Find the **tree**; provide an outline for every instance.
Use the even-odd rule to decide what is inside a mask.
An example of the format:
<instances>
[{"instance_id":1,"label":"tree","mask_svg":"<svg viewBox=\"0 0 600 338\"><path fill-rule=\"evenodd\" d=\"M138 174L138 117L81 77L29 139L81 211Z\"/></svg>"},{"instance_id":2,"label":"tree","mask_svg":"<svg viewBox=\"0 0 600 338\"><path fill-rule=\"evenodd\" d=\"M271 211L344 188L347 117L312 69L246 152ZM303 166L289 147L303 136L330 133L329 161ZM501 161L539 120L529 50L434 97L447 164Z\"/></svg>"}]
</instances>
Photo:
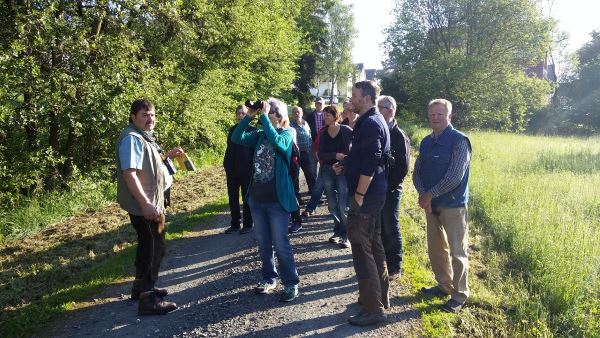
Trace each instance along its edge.
<instances>
[{"instance_id":1,"label":"tree","mask_svg":"<svg viewBox=\"0 0 600 338\"><path fill-rule=\"evenodd\" d=\"M557 89L552 105L538 114L532 123L531 131L549 134L557 133L564 134L581 134L588 135L600 131L600 32L595 31L590 34L592 40L579 49L575 54L576 63L573 71Z\"/></svg>"},{"instance_id":2,"label":"tree","mask_svg":"<svg viewBox=\"0 0 600 338\"><path fill-rule=\"evenodd\" d=\"M351 6L342 4L339 0L334 2L333 6L327 11L325 18L325 22L327 26L327 33L325 43L325 47L321 56L318 60L317 74L321 77L326 78L330 81L330 102L334 102L334 96L335 90L338 80L347 81L351 74L354 68L352 61L352 54L353 40L357 32L354 26L354 21Z\"/></svg>"},{"instance_id":3,"label":"tree","mask_svg":"<svg viewBox=\"0 0 600 338\"><path fill-rule=\"evenodd\" d=\"M302 48L303 52L301 56L298 60L297 76L294 82L294 87L293 92L300 106L306 109L312 101L312 95L310 92L311 87L315 87L315 82L317 74L317 61L320 57L325 49L325 44L327 32L327 26L324 19L327 11L333 6L334 0L309 0L304 2L305 6L301 10L302 14L298 16L297 23L302 32Z\"/></svg>"},{"instance_id":4,"label":"tree","mask_svg":"<svg viewBox=\"0 0 600 338\"><path fill-rule=\"evenodd\" d=\"M166 146L181 145L185 147L219 151L224 147L227 128L234 106L248 98L259 98L288 94L296 74L296 63L301 53L301 32L295 24L306 1L278 0L253 1L237 0L144 1L79 0L33 1L0 1L0 100L0 182L0 204L7 205L10 199L20 193L30 195L57 187L67 187L74 175L96 173L109 177L114 160L114 143L120 131L127 123L129 103L135 98L147 97L156 103L159 123L157 134Z\"/></svg>"},{"instance_id":5,"label":"tree","mask_svg":"<svg viewBox=\"0 0 600 338\"><path fill-rule=\"evenodd\" d=\"M407 101L401 108L414 112L423 112L428 101L437 97L443 97L453 102L453 123L465 127L520 131L524 129L533 111L545 106L551 89L550 83L524 75L525 69L544 59L549 48L552 22L542 17L532 0L404 0L397 3L395 23L387 30L386 48L388 56L385 66L393 71L388 82L398 84L407 95Z\"/></svg>"}]
</instances>

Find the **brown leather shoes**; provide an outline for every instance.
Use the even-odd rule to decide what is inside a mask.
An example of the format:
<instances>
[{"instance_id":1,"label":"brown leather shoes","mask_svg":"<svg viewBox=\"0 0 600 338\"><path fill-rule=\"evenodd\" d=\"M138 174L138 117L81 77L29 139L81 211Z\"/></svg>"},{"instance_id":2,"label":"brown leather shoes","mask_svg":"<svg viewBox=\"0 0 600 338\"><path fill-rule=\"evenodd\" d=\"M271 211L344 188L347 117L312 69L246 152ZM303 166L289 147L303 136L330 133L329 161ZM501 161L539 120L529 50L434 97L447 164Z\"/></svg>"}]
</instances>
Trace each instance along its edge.
<instances>
[{"instance_id":1,"label":"brown leather shoes","mask_svg":"<svg viewBox=\"0 0 600 338\"><path fill-rule=\"evenodd\" d=\"M155 288L149 291L154 291L154 292L158 297L162 298L168 295L168 293L167 289ZM133 289L132 287L131 298L133 300L139 300L141 292L135 287Z\"/></svg>"},{"instance_id":2,"label":"brown leather shoes","mask_svg":"<svg viewBox=\"0 0 600 338\"><path fill-rule=\"evenodd\" d=\"M351 325L358 326L365 326L374 325L386 321L387 317L385 313L373 313L361 312L355 316L351 316L348 320Z\"/></svg>"},{"instance_id":3,"label":"brown leather shoes","mask_svg":"<svg viewBox=\"0 0 600 338\"><path fill-rule=\"evenodd\" d=\"M147 315L166 314L178 308L175 303L162 300L154 291L148 291L140 294L139 297L138 315Z\"/></svg>"}]
</instances>

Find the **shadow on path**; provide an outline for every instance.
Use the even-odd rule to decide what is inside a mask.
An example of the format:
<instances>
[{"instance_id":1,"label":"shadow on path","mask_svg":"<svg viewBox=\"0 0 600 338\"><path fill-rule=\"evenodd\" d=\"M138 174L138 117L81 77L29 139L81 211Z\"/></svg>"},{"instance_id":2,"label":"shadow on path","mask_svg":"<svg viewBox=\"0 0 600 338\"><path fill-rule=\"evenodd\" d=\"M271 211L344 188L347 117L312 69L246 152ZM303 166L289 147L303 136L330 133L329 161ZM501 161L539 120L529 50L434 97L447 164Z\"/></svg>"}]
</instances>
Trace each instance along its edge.
<instances>
[{"instance_id":1,"label":"shadow on path","mask_svg":"<svg viewBox=\"0 0 600 338\"><path fill-rule=\"evenodd\" d=\"M418 324L419 312L406 310L407 302L392 299L392 304L399 304L395 311L390 311L390 320L385 324L368 328L357 328L347 324L347 318L359 311L357 303L357 286L352 263L351 251L326 242L334 226L327 216L312 217L302 231L291 236L298 271L301 279L299 299L291 303L282 303L278 301L279 286L274 294L258 295L253 292L254 285L260 278L260 266L254 233L243 235L221 233L228 225L228 215L215 217L213 222L185 237L170 241L159 281L160 287L167 287L171 294L166 298L179 304L178 310L165 316L137 317L137 302L120 298L121 294L129 295L129 283L114 284L105 291L96 302L90 302L89 306L70 312L67 317L60 321L50 335L65 337L100 336L192 336L256 336L271 337L301 335L332 337L370 334L377 335L391 335L395 332L403 332Z\"/></svg>"}]
</instances>

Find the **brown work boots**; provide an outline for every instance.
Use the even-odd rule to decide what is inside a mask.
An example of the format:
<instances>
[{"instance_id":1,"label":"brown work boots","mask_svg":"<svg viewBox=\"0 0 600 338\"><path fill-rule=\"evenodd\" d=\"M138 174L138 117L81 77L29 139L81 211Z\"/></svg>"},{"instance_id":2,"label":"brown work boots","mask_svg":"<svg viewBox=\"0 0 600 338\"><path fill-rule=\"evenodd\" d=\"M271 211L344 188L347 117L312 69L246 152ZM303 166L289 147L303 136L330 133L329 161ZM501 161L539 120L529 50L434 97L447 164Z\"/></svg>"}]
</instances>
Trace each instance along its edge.
<instances>
[{"instance_id":1,"label":"brown work boots","mask_svg":"<svg viewBox=\"0 0 600 338\"><path fill-rule=\"evenodd\" d=\"M147 315L166 314L176 309L177 307L175 303L173 302L164 301L155 291L149 291L140 293L139 298L138 315Z\"/></svg>"}]
</instances>

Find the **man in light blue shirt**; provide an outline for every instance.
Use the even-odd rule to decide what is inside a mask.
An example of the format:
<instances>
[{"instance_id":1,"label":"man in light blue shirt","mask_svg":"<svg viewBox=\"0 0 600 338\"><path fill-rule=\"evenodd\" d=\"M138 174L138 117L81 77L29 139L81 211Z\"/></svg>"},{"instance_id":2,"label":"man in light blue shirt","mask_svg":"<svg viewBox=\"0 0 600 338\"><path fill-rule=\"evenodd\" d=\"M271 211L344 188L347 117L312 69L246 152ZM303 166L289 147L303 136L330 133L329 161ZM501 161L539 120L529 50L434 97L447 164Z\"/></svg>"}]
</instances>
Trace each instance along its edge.
<instances>
[{"instance_id":1,"label":"man in light blue shirt","mask_svg":"<svg viewBox=\"0 0 600 338\"><path fill-rule=\"evenodd\" d=\"M168 204L170 187L174 170L169 171L166 164L172 165L169 160L185 153L181 148L175 148L166 153L162 149L157 143L152 134L155 126L155 109L152 103L146 100L135 100L131 107L129 120L130 124L124 129L119 138L116 151L117 173L117 199L120 206L129 213L131 224L135 228L138 238L138 244L135 261L136 273L130 297L135 300L139 299L138 315L165 314L177 308L175 303L164 301L163 298L168 294L167 290L155 287L162 259L165 253L165 209Z\"/></svg>"}]
</instances>

